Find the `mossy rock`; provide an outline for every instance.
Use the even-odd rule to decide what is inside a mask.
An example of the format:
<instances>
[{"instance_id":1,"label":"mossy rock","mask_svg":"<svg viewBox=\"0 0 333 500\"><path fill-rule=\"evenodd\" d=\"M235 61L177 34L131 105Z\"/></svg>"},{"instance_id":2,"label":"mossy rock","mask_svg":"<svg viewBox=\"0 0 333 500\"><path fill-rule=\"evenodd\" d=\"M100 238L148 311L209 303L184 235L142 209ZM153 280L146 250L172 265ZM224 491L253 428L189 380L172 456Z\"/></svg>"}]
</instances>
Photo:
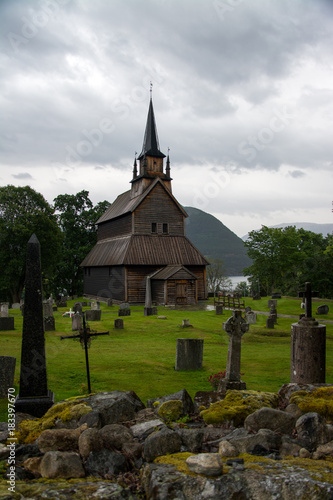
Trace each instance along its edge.
<instances>
[{"instance_id":1,"label":"mossy rock","mask_svg":"<svg viewBox=\"0 0 333 500\"><path fill-rule=\"evenodd\" d=\"M333 420L333 387L321 387L316 389L310 393L306 391L300 391L294 392L290 398L289 403L292 404L296 404L303 413L313 412L317 413L321 415L328 420L331 421Z\"/></svg>"},{"instance_id":2,"label":"mossy rock","mask_svg":"<svg viewBox=\"0 0 333 500\"><path fill-rule=\"evenodd\" d=\"M254 391L245 391L228 390L224 400L219 401L210 405L209 409L201 411L200 415L201 415L207 424L221 424L225 422L230 422L235 426L241 426L248 415L264 407L276 408L278 404L278 394L273 393Z\"/></svg>"},{"instance_id":3,"label":"mossy rock","mask_svg":"<svg viewBox=\"0 0 333 500\"><path fill-rule=\"evenodd\" d=\"M183 453L178 453L166 455L158 457L154 460L154 463L161 464L170 464L176 467L179 472L189 475L193 476L197 476L197 474L189 470L187 465L186 462L187 458L194 455L194 453L186 452L181 452Z\"/></svg>"},{"instance_id":4,"label":"mossy rock","mask_svg":"<svg viewBox=\"0 0 333 500\"><path fill-rule=\"evenodd\" d=\"M183 406L182 401L178 400L170 400L163 403L162 403L158 410L158 414L167 422L174 422L179 419L182 414L183 410Z\"/></svg>"},{"instance_id":5,"label":"mossy rock","mask_svg":"<svg viewBox=\"0 0 333 500\"><path fill-rule=\"evenodd\" d=\"M43 417L32 420L25 420L20 423L17 430L15 432L15 436L19 443L30 444L34 442L44 430L54 428L56 420L60 420L63 422L69 422L73 420L77 421L83 416L91 412L92 408L87 403L80 401L76 401L74 402L64 402L53 405L45 414Z\"/></svg>"}]
</instances>

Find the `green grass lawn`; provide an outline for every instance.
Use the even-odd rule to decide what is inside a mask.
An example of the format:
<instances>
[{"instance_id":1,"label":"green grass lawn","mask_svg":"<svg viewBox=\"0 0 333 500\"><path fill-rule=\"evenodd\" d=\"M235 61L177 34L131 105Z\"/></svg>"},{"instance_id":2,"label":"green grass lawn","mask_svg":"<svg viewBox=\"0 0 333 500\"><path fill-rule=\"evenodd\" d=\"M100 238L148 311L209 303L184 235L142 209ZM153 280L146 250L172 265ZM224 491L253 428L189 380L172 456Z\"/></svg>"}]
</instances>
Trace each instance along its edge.
<instances>
[{"instance_id":1,"label":"green grass lawn","mask_svg":"<svg viewBox=\"0 0 333 500\"><path fill-rule=\"evenodd\" d=\"M131 307L131 316L124 318L124 330L114 330L114 321L118 316L118 306L107 307L102 303L102 321L89 323L92 330L99 332L109 330L110 335L98 337L92 340L89 352L91 383L93 391L134 390L146 405L147 399L161 396L186 388L192 397L198 391L211 389L207 379L208 375L224 370L226 366L228 343L228 336L222 329L222 324L231 315L231 311L224 311L223 316L217 316L214 311L173 310L158 306L158 314L167 316L166 320L159 319L155 316L145 317L141 306ZM266 316L258 315L256 325L251 325L249 331L242 337L242 359L241 370L248 389L274 391L278 391L281 386L290 380L290 338L291 324L298 320L290 318L278 318L278 323L272 331L265 328ZM48 379L49 388L54 392L56 401L80 394L86 387L86 372L84 351L76 340L60 340L61 335L72 335L71 319L62 317L63 308L54 313L56 326L56 332L45 332ZM177 338L204 338L203 369L198 371L174 371ZM15 331L0 332L1 355L15 356L17 360L15 379L16 394L18 390L22 327L23 319L19 311L10 310L10 314L15 314ZM327 340L326 383L333 383L333 324L327 324ZM299 299L278 299L277 314L298 315L302 312ZM267 299L256 301L246 298L246 304L251 306L253 310L260 310L268 312ZM0 420L5 420L6 400L0 400ZM180 328L183 319L189 319L193 328ZM333 302L320 300L320 303L327 303L333 311ZM325 318L333 321L333 315L331 311ZM67 310L72 307L75 301L70 301Z\"/></svg>"}]
</instances>

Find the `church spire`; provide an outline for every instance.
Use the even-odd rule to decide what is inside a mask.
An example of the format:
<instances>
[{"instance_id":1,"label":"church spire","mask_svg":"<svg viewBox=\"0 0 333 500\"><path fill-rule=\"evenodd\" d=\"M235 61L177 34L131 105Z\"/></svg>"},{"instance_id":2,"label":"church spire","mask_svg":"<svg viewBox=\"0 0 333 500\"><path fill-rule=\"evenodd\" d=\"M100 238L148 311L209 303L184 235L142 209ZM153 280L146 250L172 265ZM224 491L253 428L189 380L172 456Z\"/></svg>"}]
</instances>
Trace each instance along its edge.
<instances>
[{"instance_id":1,"label":"church spire","mask_svg":"<svg viewBox=\"0 0 333 500\"><path fill-rule=\"evenodd\" d=\"M168 148L168 152L166 166L166 177L169 178L170 178L170 161L169 154L170 148Z\"/></svg>"},{"instance_id":2,"label":"church spire","mask_svg":"<svg viewBox=\"0 0 333 500\"><path fill-rule=\"evenodd\" d=\"M161 158L164 158L165 156L159 149L159 144L156 125L153 106L152 99L152 88L150 91L150 101L145 132L142 150L138 158L140 161L144 156L144 155Z\"/></svg>"}]
</instances>

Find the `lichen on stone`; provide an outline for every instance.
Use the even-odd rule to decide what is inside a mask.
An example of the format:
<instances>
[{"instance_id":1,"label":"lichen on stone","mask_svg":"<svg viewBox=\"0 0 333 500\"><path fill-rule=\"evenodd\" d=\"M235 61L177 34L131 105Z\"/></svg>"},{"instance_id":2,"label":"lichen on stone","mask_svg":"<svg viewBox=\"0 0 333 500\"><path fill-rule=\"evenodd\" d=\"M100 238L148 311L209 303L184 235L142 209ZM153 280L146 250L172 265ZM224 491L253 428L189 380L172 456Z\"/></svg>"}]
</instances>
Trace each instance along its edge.
<instances>
[{"instance_id":1,"label":"lichen on stone","mask_svg":"<svg viewBox=\"0 0 333 500\"><path fill-rule=\"evenodd\" d=\"M80 401L75 401L73 402L64 402L53 405L45 414L43 417L32 420L25 420L20 423L17 430L15 432L15 436L19 442L17 443L30 444L34 442L44 430L54 428L56 420L60 420L63 422L69 422L72 420L78 421L81 417L92 411L92 408L87 403Z\"/></svg>"},{"instance_id":2,"label":"lichen on stone","mask_svg":"<svg viewBox=\"0 0 333 500\"><path fill-rule=\"evenodd\" d=\"M333 420L333 387L320 387L311 392L304 391L300 391L294 392L290 398L289 403L292 404L296 404L300 410L304 413L313 412L317 413L321 415L325 418L329 420Z\"/></svg>"},{"instance_id":3,"label":"lichen on stone","mask_svg":"<svg viewBox=\"0 0 333 500\"><path fill-rule=\"evenodd\" d=\"M154 463L163 464L169 464L175 466L178 471L185 474L193 476L199 475L190 471L186 463L187 458L194 455L194 453L187 452L178 453L170 454L158 457L154 461Z\"/></svg>"},{"instance_id":4,"label":"lichen on stone","mask_svg":"<svg viewBox=\"0 0 333 500\"><path fill-rule=\"evenodd\" d=\"M170 400L163 403L162 403L158 410L158 414L167 422L174 422L179 419L182 414L183 410L183 406L182 401L178 400Z\"/></svg>"},{"instance_id":5,"label":"lichen on stone","mask_svg":"<svg viewBox=\"0 0 333 500\"><path fill-rule=\"evenodd\" d=\"M228 421L237 427L243 424L246 417L259 409L265 407L269 407L273 408L277 407L278 401L278 395L274 393L242 390L244 391L228 390L225 399L211 404L208 410L202 410L200 414L207 424L221 424Z\"/></svg>"}]
</instances>

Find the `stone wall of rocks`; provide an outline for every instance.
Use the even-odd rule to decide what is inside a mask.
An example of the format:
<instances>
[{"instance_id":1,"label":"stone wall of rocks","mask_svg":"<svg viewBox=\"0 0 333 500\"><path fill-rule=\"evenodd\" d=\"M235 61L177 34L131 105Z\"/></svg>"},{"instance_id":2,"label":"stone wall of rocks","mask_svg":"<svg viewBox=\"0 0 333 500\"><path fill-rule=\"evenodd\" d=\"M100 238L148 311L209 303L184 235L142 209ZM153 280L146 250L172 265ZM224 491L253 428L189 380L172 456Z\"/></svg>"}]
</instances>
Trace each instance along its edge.
<instances>
[{"instance_id":1,"label":"stone wall of rocks","mask_svg":"<svg viewBox=\"0 0 333 500\"><path fill-rule=\"evenodd\" d=\"M51 428L43 430L33 443L16 445L16 474L18 481L16 491L25 498L25 481L41 478L65 480L75 478L83 481L71 486L71 495L94 477L94 498L138 498L143 494L149 499L204 499L237 498L248 499L333 498L333 426L316 412L302 413L296 405L288 406L288 398L298 386L289 384L281 390L281 409L261 408L248 416L242 427L233 428L230 422L223 425L206 425L196 409L198 402L192 400L186 390L150 401L147 408L133 392L116 391L92 395L79 400L91 410L79 419L55 419ZM4 424L0 424L0 460L6 460L10 451L5 444L8 435ZM75 498L66 494L67 486L59 482L59 493L55 492L53 498ZM34 498L46 498L44 485L40 482L40 489L34 493ZM178 407L177 422L172 422L166 415L170 415ZM104 487L113 491L112 496L104 497ZM4 496L0 487L0 498L11 499L10 495ZM163 419L159 411L163 403ZM166 412L166 404L170 406L170 412ZM207 393L208 400L215 397ZM182 402L174 406L175 401Z\"/></svg>"}]
</instances>

